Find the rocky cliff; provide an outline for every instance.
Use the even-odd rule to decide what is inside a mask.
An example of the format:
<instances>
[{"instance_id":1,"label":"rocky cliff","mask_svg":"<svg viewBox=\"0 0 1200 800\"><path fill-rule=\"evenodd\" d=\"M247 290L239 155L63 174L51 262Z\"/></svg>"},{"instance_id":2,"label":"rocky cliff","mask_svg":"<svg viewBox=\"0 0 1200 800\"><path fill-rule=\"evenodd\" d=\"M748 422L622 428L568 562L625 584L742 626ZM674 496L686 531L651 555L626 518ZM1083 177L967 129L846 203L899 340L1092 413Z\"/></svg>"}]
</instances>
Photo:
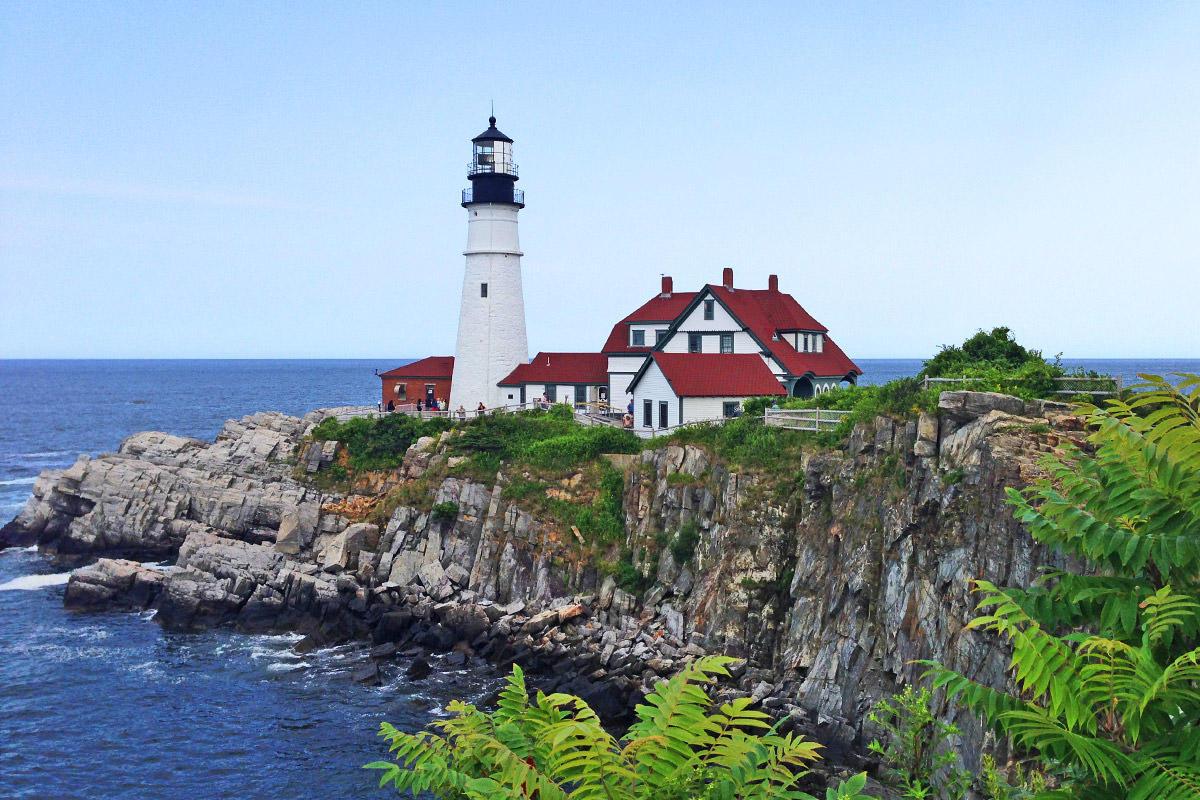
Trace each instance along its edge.
<instances>
[{"instance_id":1,"label":"rocky cliff","mask_svg":"<svg viewBox=\"0 0 1200 800\"><path fill-rule=\"evenodd\" d=\"M155 608L161 623L184 628L232 623L246 630L300 629L313 642L371 637L381 658L401 651L419 670L418 648L476 653L499 663L522 662L559 688L583 695L601 710L616 715L683 661L709 651L738 656L728 693L751 693L777 715L828 744L835 762L861 764L866 712L875 701L920 674L910 661L931 657L989 684L1003 685L1007 654L993 642L962 628L973 615L970 579L1025 586L1048 559L1014 520L1004 501L1004 488L1026 484L1041 453L1080 433L1064 407L998 395L944 393L940 413L905 422L884 418L856 429L843 449L811 451L784 474L734 472L698 447L668 447L614 460L625 470L626 547L649 588L635 595L618 588L604 554L503 498L504 474L492 486L447 476L420 505L401 505L374 522L355 519L375 501L318 489L306 476L322 473L336 457L336 447L303 438L328 411L298 419L268 412L229 422L213 444L151 432L131 436L116 453L82 458L68 470L43 473L24 511L0 531L0 546L32 544L71 560L100 560L72 574L65 601L79 608ZM447 462L447 434L412 445L401 470L359 487L377 493ZM963 729L960 748L971 764L985 741L977 721L940 709ZM174 558L170 570L149 569L138 560Z\"/></svg>"}]
</instances>

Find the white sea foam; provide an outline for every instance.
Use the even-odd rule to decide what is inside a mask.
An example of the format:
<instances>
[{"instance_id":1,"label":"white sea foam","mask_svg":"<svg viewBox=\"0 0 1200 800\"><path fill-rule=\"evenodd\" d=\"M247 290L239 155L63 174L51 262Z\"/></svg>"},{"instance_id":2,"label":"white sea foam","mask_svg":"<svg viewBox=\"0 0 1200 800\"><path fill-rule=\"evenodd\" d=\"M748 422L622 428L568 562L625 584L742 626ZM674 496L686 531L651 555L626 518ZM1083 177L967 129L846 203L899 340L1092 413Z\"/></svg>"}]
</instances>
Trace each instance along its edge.
<instances>
[{"instance_id":1,"label":"white sea foam","mask_svg":"<svg viewBox=\"0 0 1200 800\"><path fill-rule=\"evenodd\" d=\"M5 480L0 480L0 486L32 485L36 482L38 476L34 476L30 477L24 477Z\"/></svg>"},{"instance_id":2,"label":"white sea foam","mask_svg":"<svg viewBox=\"0 0 1200 800\"><path fill-rule=\"evenodd\" d=\"M42 451L18 454L17 458L40 458L53 457L67 455L75 455L77 451L65 450L61 450L57 451Z\"/></svg>"},{"instance_id":3,"label":"white sea foam","mask_svg":"<svg viewBox=\"0 0 1200 800\"><path fill-rule=\"evenodd\" d=\"M290 672L307 668L307 664L300 662L294 662L290 663L282 662L276 662L267 666L267 672Z\"/></svg>"},{"instance_id":4,"label":"white sea foam","mask_svg":"<svg viewBox=\"0 0 1200 800\"><path fill-rule=\"evenodd\" d=\"M63 585L67 583L71 574L69 571L65 573L22 576L8 581L0 585L0 591L25 590L31 590L49 586Z\"/></svg>"}]
</instances>

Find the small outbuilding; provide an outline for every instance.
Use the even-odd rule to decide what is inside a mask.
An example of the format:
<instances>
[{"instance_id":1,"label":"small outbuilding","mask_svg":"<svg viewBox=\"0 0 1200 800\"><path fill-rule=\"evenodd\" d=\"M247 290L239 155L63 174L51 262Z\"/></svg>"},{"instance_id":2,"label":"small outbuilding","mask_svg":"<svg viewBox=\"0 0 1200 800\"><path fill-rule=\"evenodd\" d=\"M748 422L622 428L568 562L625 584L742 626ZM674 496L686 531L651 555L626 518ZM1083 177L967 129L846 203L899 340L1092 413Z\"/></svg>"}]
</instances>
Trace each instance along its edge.
<instances>
[{"instance_id":1,"label":"small outbuilding","mask_svg":"<svg viewBox=\"0 0 1200 800\"><path fill-rule=\"evenodd\" d=\"M442 357L427 357L403 366L378 374L382 381L382 400L381 407L386 409L390 403L394 406L414 404L419 400L427 407L434 399L440 402L447 401L450 396L454 361L453 355Z\"/></svg>"}]
</instances>

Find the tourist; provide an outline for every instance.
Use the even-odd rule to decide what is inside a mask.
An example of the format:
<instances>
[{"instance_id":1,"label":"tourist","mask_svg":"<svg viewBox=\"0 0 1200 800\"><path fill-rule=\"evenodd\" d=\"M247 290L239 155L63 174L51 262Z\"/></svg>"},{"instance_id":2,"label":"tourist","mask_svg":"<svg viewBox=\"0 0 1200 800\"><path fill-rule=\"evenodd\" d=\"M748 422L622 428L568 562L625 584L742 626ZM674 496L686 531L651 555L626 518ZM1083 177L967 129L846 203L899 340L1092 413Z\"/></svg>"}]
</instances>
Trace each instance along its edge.
<instances>
[{"instance_id":1,"label":"tourist","mask_svg":"<svg viewBox=\"0 0 1200 800\"><path fill-rule=\"evenodd\" d=\"M484 403L481 400L477 406L476 413L477 416L481 416L485 414L487 409Z\"/></svg>"},{"instance_id":2,"label":"tourist","mask_svg":"<svg viewBox=\"0 0 1200 800\"><path fill-rule=\"evenodd\" d=\"M395 412L395 405L393 400L389 400L387 407L387 412Z\"/></svg>"},{"instance_id":3,"label":"tourist","mask_svg":"<svg viewBox=\"0 0 1200 800\"><path fill-rule=\"evenodd\" d=\"M550 407L550 403L547 392L543 392L541 399L541 407L544 411Z\"/></svg>"},{"instance_id":4,"label":"tourist","mask_svg":"<svg viewBox=\"0 0 1200 800\"><path fill-rule=\"evenodd\" d=\"M457 410L457 414L460 421L465 421L467 413L464 405L461 403Z\"/></svg>"},{"instance_id":5,"label":"tourist","mask_svg":"<svg viewBox=\"0 0 1200 800\"><path fill-rule=\"evenodd\" d=\"M423 410L423 403L421 399L417 399L416 409L419 415Z\"/></svg>"}]
</instances>

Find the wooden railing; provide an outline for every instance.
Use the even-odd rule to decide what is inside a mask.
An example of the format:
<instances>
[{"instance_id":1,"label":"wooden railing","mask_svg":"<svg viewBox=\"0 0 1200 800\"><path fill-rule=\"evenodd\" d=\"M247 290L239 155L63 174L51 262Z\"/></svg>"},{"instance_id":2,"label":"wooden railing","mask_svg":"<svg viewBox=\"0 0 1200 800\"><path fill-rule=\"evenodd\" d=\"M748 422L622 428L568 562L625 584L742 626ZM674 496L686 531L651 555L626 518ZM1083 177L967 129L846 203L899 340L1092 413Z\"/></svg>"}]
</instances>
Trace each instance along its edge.
<instances>
[{"instance_id":1,"label":"wooden railing","mask_svg":"<svg viewBox=\"0 0 1200 800\"><path fill-rule=\"evenodd\" d=\"M778 427L795 430L821 432L835 429L850 411L821 409L790 409L768 408L764 410L764 422L767 426Z\"/></svg>"}]
</instances>

